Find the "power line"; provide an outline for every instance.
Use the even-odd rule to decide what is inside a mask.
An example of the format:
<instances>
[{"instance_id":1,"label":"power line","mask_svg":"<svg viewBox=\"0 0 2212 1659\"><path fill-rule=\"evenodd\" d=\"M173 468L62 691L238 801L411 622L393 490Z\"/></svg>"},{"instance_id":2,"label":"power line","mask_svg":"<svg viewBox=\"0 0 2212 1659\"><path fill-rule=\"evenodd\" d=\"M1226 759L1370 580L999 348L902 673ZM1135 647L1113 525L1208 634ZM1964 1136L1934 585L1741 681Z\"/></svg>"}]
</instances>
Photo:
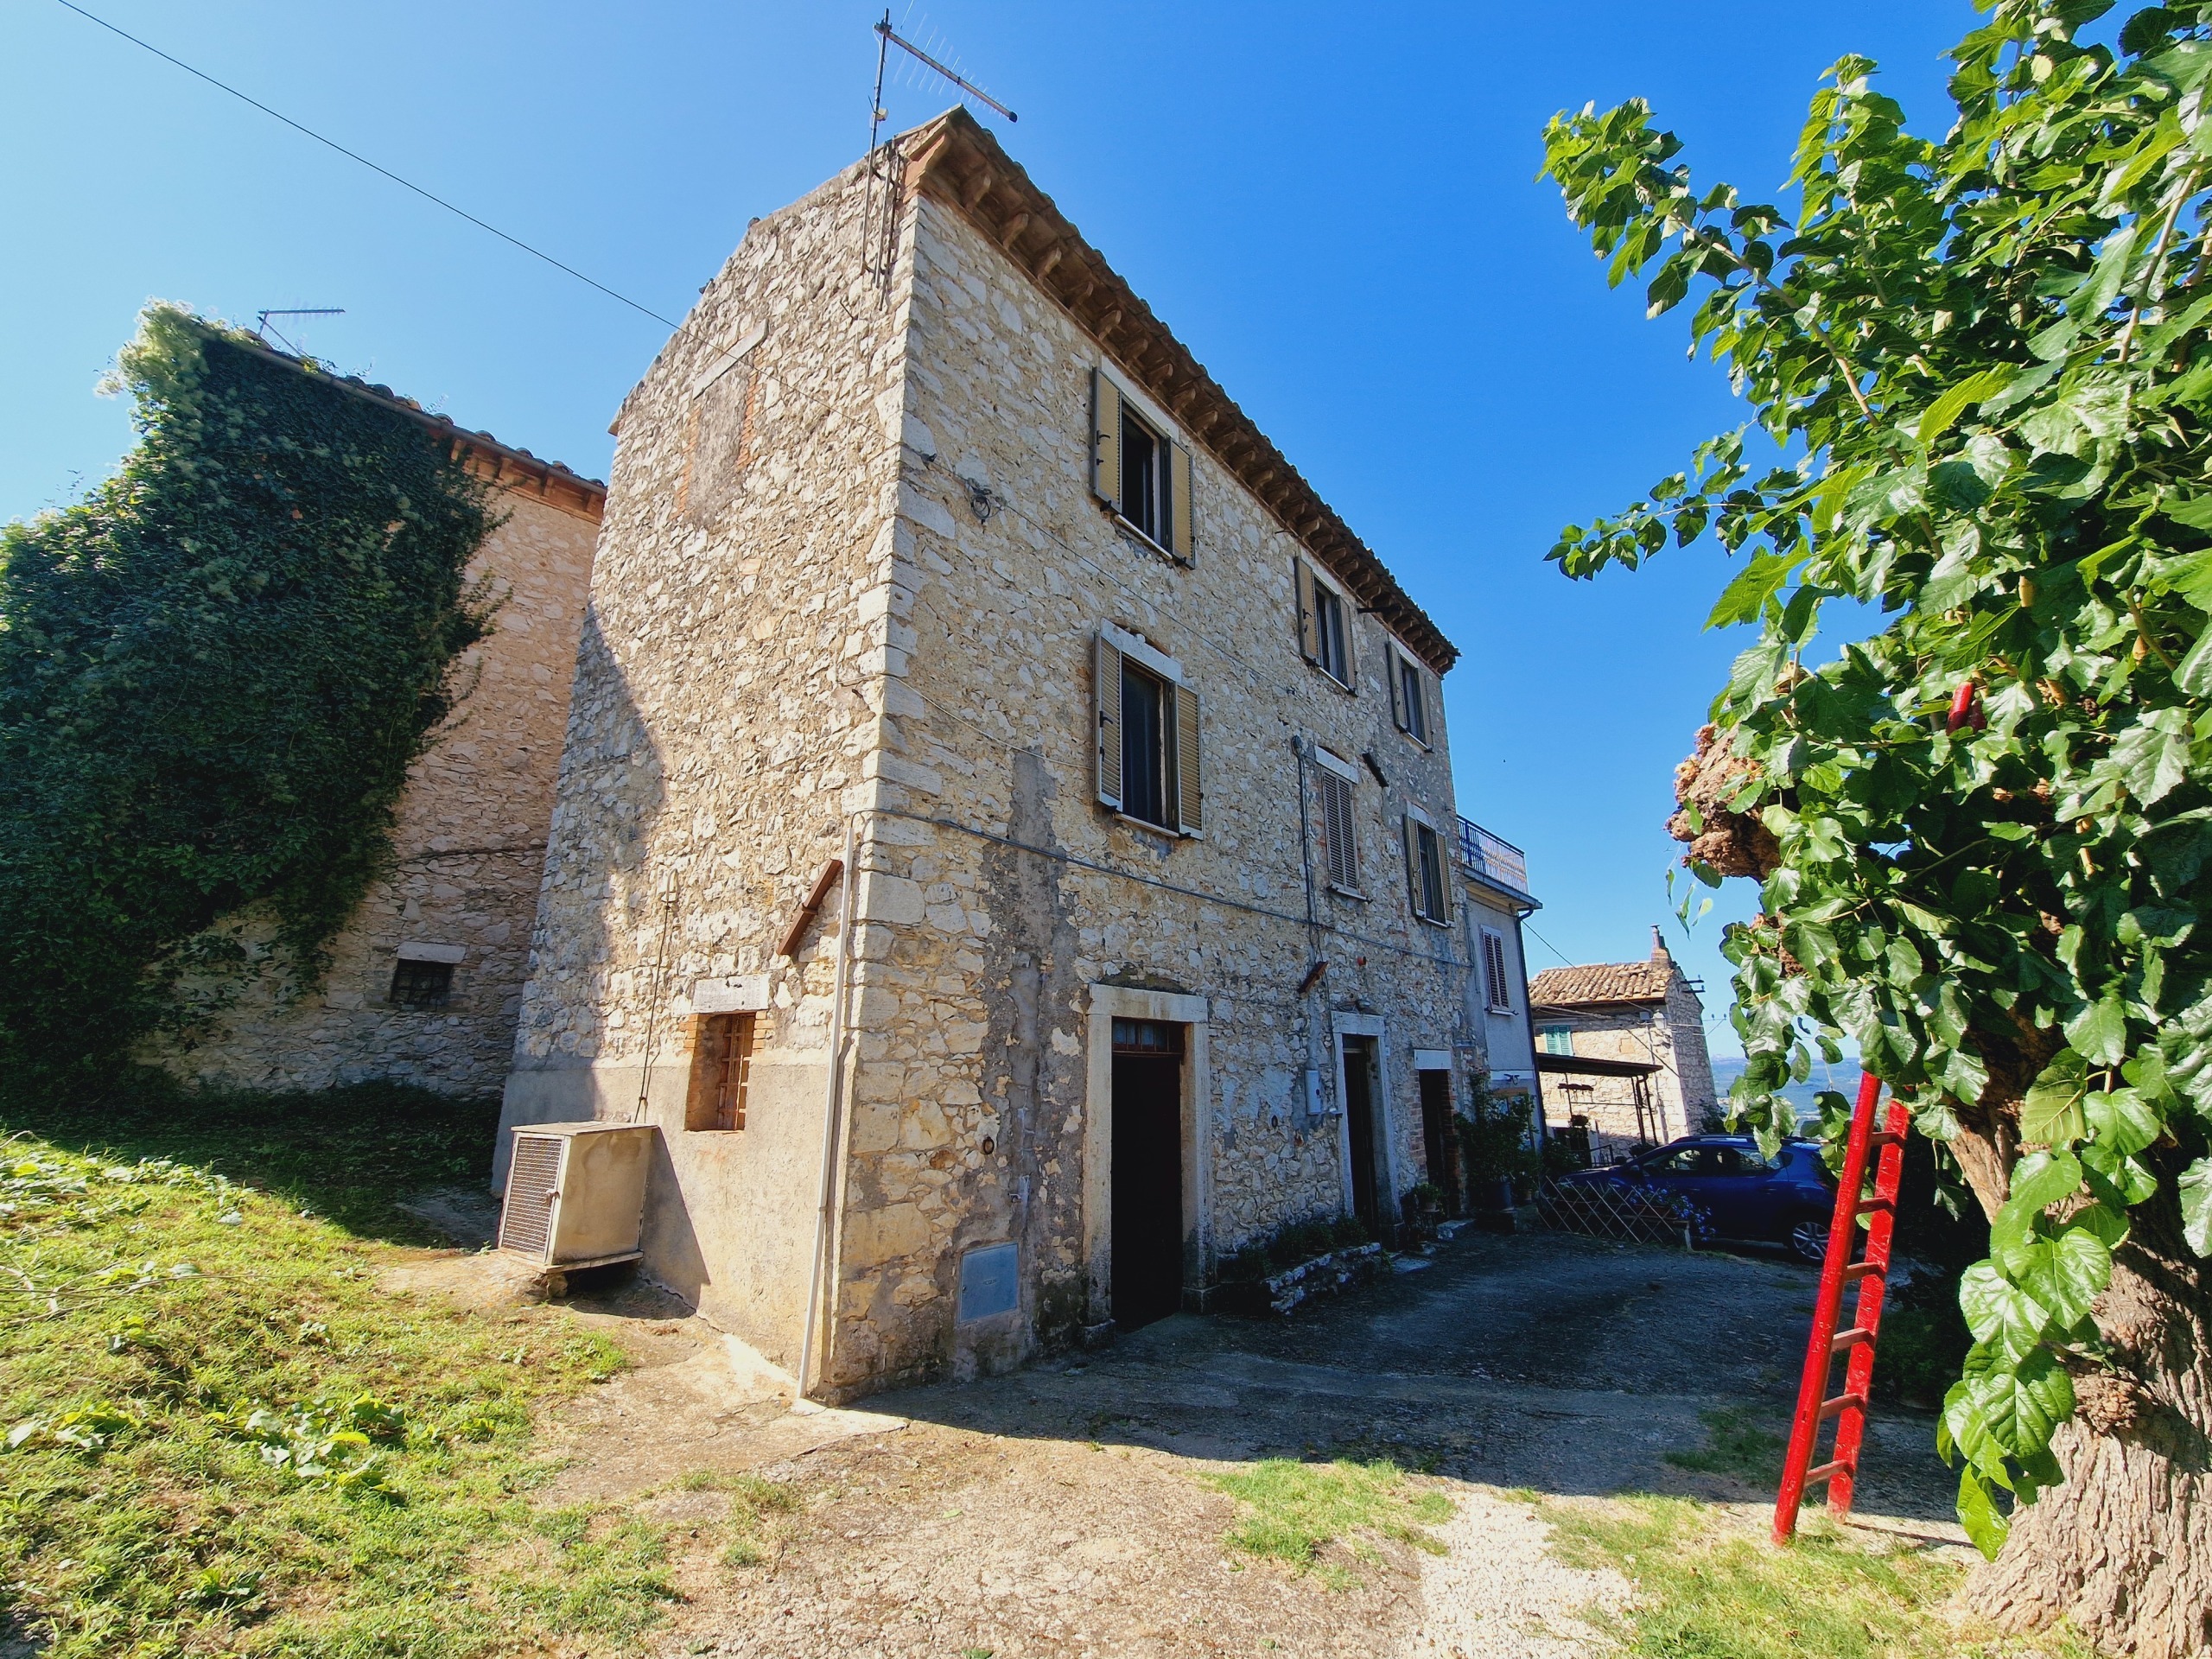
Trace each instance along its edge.
<instances>
[{"instance_id":1,"label":"power line","mask_svg":"<svg viewBox=\"0 0 2212 1659\"><path fill-rule=\"evenodd\" d=\"M1570 967L1577 965L1539 931L1524 919L1522 925L1525 930L1560 959L1562 963Z\"/></svg>"},{"instance_id":2,"label":"power line","mask_svg":"<svg viewBox=\"0 0 2212 1659\"><path fill-rule=\"evenodd\" d=\"M73 0L56 0L63 7L174 66L264 112L300 133L356 162L405 188L640 313L672 328L679 324L581 272L548 253L478 218L467 211L277 111L74 3Z\"/></svg>"}]
</instances>

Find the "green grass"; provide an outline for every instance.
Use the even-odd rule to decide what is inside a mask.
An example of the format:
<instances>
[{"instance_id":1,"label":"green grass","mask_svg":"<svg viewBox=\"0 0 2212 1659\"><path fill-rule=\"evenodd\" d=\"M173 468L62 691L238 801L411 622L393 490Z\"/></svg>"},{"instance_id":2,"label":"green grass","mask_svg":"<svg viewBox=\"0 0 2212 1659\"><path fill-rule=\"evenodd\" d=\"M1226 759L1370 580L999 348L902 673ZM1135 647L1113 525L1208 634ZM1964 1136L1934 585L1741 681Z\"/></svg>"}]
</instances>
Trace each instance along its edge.
<instances>
[{"instance_id":1,"label":"green grass","mask_svg":"<svg viewBox=\"0 0 2212 1659\"><path fill-rule=\"evenodd\" d=\"M1737 1408L1721 1408L1700 1414L1707 1431L1707 1444L1700 1448L1665 1452L1665 1462L1685 1470L1729 1476L1756 1484L1770 1486L1778 1481L1787 1447L1786 1439L1757 1425L1747 1412Z\"/></svg>"},{"instance_id":2,"label":"green grass","mask_svg":"<svg viewBox=\"0 0 2212 1659\"><path fill-rule=\"evenodd\" d=\"M1440 1555L1446 1548L1424 1529L1450 1519L1453 1507L1444 1493L1410 1486L1402 1470L1386 1459L1363 1463L1341 1459L1323 1465L1271 1458L1240 1471L1203 1477L1210 1484L1239 1500L1246 1507L1224 1541L1239 1553L1284 1561L1298 1573L1313 1572L1332 1588L1349 1588L1359 1582L1348 1568L1322 1554L1332 1544L1360 1559L1375 1559L1362 1535L1389 1538Z\"/></svg>"},{"instance_id":3,"label":"green grass","mask_svg":"<svg viewBox=\"0 0 2212 1659\"><path fill-rule=\"evenodd\" d=\"M12 1109L0 1159L0 1434L20 1443L0 1455L0 1614L44 1631L49 1659L131 1659L208 1651L341 1658L470 1659L573 1631L620 1640L644 1627L671 1592L652 1528L569 1510L535 1514L527 1497L552 1468L532 1451L532 1408L614 1374L621 1351L556 1307L486 1316L377 1292L376 1274L408 1254L383 1241L410 1231L391 1200L420 1186L480 1173L490 1143L483 1111L393 1092L379 1116L358 1090L337 1095L212 1102L204 1118L172 1096L158 1112L111 1102L102 1115Z\"/></svg>"},{"instance_id":4,"label":"green grass","mask_svg":"<svg viewBox=\"0 0 2212 1659\"><path fill-rule=\"evenodd\" d=\"M689 1472L677 1483L683 1491L719 1491L729 1494L729 1507L724 1520L730 1537L719 1559L724 1567L735 1569L756 1566L770 1559L791 1529L787 1518L800 1508L801 1494L797 1487L749 1473L699 1470Z\"/></svg>"},{"instance_id":5,"label":"green grass","mask_svg":"<svg viewBox=\"0 0 2212 1659\"><path fill-rule=\"evenodd\" d=\"M1865 1544L1820 1521L1808 1522L1792 1547L1781 1550L1747 1535L1705 1505L1676 1498L1635 1497L1591 1504L1544 1502L1541 1511L1555 1529L1554 1552L1571 1567L1615 1568L1631 1581L1637 1598L1627 1611L1584 1615L1628 1654L1652 1659L1990 1659L1998 1655L2089 1659L2089 1650L2067 1639L2005 1637L1955 1626L1941 1611L1964 1571L1955 1560L1924 1550Z\"/></svg>"}]
</instances>

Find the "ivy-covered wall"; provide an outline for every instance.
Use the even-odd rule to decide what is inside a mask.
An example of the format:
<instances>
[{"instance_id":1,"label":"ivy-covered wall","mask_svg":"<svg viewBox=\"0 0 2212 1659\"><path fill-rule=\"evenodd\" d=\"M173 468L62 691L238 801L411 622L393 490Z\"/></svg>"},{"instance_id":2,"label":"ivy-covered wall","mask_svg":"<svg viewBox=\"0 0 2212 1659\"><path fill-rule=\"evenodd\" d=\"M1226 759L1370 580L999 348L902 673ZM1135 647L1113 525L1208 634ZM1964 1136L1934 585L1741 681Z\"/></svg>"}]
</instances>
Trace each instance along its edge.
<instances>
[{"instance_id":1,"label":"ivy-covered wall","mask_svg":"<svg viewBox=\"0 0 2212 1659\"><path fill-rule=\"evenodd\" d=\"M463 574L496 515L447 440L397 410L350 395L323 377L238 347L236 334L158 304L119 359L118 384L137 398L140 441L117 475L81 504L0 530L0 1065L16 1081L86 1079L181 1011L175 982L249 971L237 943L207 931L220 917L256 904L277 921L276 970L306 984L385 859L393 809L410 763L449 708L455 656L487 631L488 616Z\"/></svg>"}]
</instances>

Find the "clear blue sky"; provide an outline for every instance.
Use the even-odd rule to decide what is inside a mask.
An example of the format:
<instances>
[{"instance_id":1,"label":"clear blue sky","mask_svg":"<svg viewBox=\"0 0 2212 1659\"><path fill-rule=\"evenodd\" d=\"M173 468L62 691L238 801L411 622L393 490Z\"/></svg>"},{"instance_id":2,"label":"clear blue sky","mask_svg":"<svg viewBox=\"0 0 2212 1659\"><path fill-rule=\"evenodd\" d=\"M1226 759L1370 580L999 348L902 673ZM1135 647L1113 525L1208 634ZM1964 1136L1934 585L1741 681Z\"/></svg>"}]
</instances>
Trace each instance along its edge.
<instances>
[{"instance_id":1,"label":"clear blue sky","mask_svg":"<svg viewBox=\"0 0 2212 1659\"><path fill-rule=\"evenodd\" d=\"M1020 114L1001 140L1463 647L1446 691L1461 810L1528 849L1543 939L1574 962L1642 956L1665 909L1670 778L1740 641L1700 629L1727 566L1718 549L1696 548L1631 577L1570 585L1541 562L1560 524L1615 509L1740 415L1716 369L1686 361L1681 317L1646 322L1638 293L1611 290L1538 170L1542 124L1557 109L1647 96L1701 174L1771 197L1820 72L1847 50L1871 54L1923 130L1945 124L1941 52L1974 22L1967 0L1700 0L1700 4L1056 6L895 0L893 16ZM612 411L667 331L45 0L9 0L0 16L0 519L71 500L130 443L126 408L92 390L150 296L249 322L262 307L343 305L304 333L308 349L539 454L605 476ZM374 8L86 0L90 9L673 318L758 216L802 194L864 149L878 4L389 1ZM1726 979L1716 923L1745 906L1746 891L1675 944L1720 1014ZM910 75L887 98L895 125L916 124L950 100ZM1532 939L1532 967L1561 959Z\"/></svg>"}]
</instances>

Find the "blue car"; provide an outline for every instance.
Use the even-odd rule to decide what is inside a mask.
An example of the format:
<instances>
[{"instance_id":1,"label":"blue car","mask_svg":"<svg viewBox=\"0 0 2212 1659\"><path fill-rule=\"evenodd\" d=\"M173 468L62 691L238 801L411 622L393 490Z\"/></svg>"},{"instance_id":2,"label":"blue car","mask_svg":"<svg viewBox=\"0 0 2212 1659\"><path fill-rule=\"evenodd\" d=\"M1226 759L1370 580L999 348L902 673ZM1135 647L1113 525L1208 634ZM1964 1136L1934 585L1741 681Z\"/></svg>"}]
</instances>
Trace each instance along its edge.
<instances>
[{"instance_id":1,"label":"blue car","mask_svg":"<svg viewBox=\"0 0 2212 1659\"><path fill-rule=\"evenodd\" d=\"M1783 1141L1774 1160L1766 1160L1749 1135L1700 1135L1685 1137L1624 1163L1573 1173L1560 1179L1562 1187L1610 1185L1686 1199L1708 1217L1714 1237L1783 1243L1807 1262L1819 1262L1824 1258L1835 1200L1836 1183L1824 1165L1816 1142L1794 1139Z\"/></svg>"}]
</instances>

